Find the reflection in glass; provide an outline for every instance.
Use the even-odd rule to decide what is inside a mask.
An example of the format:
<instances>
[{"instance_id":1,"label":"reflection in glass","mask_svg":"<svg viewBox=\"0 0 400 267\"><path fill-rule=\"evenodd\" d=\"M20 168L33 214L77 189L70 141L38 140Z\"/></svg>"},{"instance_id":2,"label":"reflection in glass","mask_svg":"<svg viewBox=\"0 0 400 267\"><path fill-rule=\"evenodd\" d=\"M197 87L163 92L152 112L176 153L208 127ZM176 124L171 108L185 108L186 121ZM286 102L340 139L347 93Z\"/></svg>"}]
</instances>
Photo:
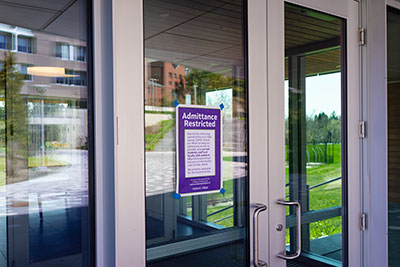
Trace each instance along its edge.
<instances>
[{"instance_id":1,"label":"reflection in glass","mask_svg":"<svg viewBox=\"0 0 400 267\"><path fill-rule=\"evenodd\" d=\"M67 9L62 5L52 2L52 9L44 8L36 1L25 1L29 8L21 4L14 7L0 2L0 10L10 14L7 19L1 17L0 32L0 232L0 266L20 267L31 266L89 266L91 255L89 248L90 239L89 206L88 134L87 87L87 64L81 60L86 42L86 0L77 0ZM60 42L81 48L75 59L70 57L65 61L54 54ZM36 67L46 67L50 72L46 74L29 71ZM51 69L57 67L63 71L51 76ZM61 84L57 83L57 79L68 79L68 82ZM54 17L54 12L58 13L62 9L58 16Z\"/></svg>"},{"instance_id":2,"label":"reflection in glass","mask_svg":"<svg viewBox=\"0 0 400 267\"><path fill-rule=\"evenodd\" d=\"M388 132L388 218L388 258L389 262L388 266L392 267L399 266L400 262L400 223L399 219L400 213L400 174L399 167L400 131L399 109L400 91L400 70L399 66L400 58L399 40L400 32L400 11L396 9L388 7L387 14L387 72L388 76L387 89L388 121L387 120Z\"/></svg>"},{"instance_id":3,"label":"reflection in glass","mask_svg":"<svg viewBox=\"0 0 400 267\"><path fill-rule=\"evenodd\" d=\"M207 266L217 261L232 266L247 266L247 218L248 214L247 185L247 119L243 27L243 6L247 4L237 0L227 2L215 1L198 2L194 1L170 1L144 0L145 49L145 129L146 157L146 221L147 255L148 266L167 266L185 263L194 266ZM220 193L196 196L182 197L178 200L174 198L176 169L175 162L175 101L182 104L190 104L214 106L224 105L222 112L223 134L223 187L226 191L224 195ZM173 243L174 249L165 249Z\"/></svg>"},{"instance_id":4,"label":"reflection in glass","mask_svg":"<svg viewBox=\"0 0 400 267\"><path fill-rule=\"evenodd\" d=\"M345 148L342 142L342 66L343 20L333 16L294 5L285 4L285 89L286 113L285 117L286 133L286 196L288 200L300 201L302 209L302 256L319 255L319 260L341 267L343 250L342 245L342 182L345 175L342 168L342 156ZM292 252L296 250L295 244L297 239L294 220L295 209L287 209L287 249Z\"/></svg>"}]
</instances>

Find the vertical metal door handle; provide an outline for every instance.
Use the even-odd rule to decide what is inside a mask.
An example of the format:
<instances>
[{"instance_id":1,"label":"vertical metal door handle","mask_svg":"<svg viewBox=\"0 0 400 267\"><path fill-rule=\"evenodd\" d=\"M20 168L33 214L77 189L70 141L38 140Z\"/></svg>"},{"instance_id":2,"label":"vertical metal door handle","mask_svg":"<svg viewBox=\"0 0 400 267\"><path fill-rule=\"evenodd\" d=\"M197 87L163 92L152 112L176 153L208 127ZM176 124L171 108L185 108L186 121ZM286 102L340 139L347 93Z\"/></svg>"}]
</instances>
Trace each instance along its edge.
<instances>
[{"instance_id":1,"label":"vertical metal door handle","mask_svg":"<svg viewBox=\"0 0 400 267\"><path fill-rule=\"evenodd\" d=\"M258 231L258 220L259 214L267 209L266 205L258 203L254 205L255 207L253 218L253 253L254 266L257 267L266 267L267 263L261 260L259 260L259 247L258 236L259 238Z\"/></svg>"},{"instance_id":2,"label":"vertical metal door handle","mask_svg":"<svg viewBox=\"0 0 400 267\"><path fill-rule=\"evenodd\" d=\"M278 204L286 206L296 206L297 212L296 211L297 231L297 245L296 252L292 255L286 255L286 251L281 252L278 256L280 258L287 260L291 260L295 259L299 257L301 253L301 207L300 203L296 201L292 201L278 200L277 203Z\"/></svg>"}]
</instances>

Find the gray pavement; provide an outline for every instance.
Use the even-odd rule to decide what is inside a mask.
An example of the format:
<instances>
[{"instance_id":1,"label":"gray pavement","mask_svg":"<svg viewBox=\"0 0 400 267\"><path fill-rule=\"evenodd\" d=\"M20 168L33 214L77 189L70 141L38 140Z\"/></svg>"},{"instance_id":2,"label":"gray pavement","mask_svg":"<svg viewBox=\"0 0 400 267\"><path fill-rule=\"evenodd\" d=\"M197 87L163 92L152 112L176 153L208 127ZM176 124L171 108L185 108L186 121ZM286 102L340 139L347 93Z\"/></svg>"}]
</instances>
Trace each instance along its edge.
<instances>
[{"instance_id":1,"label":"gray pavement","mask_svg":"<svg viewBox=\"0 0 400 267\"><path fill-rule=\"evenodd\" d=\"M0 217L33 213L41 211L45 212L54 210L88 206L88 158L87 151L79 150L67 150L63 151L59 151L52 156L70 164L66 167L61 168L38 177L37 173L31 175L37 177L23 182L1 186L0 189ZM146 152L146 196L148 196L175 191L175 151L156 151L154 152ZM223 179L226 180L239 178L247 175L247 163L241 162L223 161ZM224 152L224 156L239 156L247 154L242 152ZM42 169L39 173L43 173Z\"/></svg>"},{"instance_id":2,"label":"gray pavement","mask_svg":"<svg viewBox=\"0 0 400 267\"><path fill-rule=\"evenodd\" d=\"M155 145L154 151L174 151L175 149L175 139L176 135L175 126L173 126L164 136L156 146Z\"/></svg>"}]
</instances>

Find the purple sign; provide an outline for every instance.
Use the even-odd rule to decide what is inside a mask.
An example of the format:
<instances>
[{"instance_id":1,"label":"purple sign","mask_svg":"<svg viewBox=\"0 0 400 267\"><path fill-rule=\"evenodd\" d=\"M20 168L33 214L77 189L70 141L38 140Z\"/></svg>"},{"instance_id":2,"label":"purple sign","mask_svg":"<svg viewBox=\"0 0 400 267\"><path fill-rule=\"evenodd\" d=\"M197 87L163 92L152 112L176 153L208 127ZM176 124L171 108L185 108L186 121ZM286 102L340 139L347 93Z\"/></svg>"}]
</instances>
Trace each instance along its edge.
<instances>
[{"instance_id":1,"label":"purple sign","mask_svg":"<svg viewBox=\"0 0 400 267\"><path fill-rule=\"evenodd\" d=\"M214 107L190 105L178 105L176 109L176 121L177 175L176 192L183 196L213 193L219 192L222 187L222 133L221 110L219 107Z\"/></svg>"}]
</instances>

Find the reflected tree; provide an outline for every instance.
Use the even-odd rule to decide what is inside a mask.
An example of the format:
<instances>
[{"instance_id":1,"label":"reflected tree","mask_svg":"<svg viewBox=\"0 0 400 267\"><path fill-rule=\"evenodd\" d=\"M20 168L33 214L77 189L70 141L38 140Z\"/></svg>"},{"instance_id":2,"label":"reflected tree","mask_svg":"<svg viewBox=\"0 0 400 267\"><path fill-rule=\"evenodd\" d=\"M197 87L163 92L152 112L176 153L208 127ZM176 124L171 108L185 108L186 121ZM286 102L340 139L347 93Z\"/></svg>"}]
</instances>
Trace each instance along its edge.
<instances>
[{"instance_id":1,"label":"reflected tree","mask_svg":"<svg viewBox=\"0 0 400 267\"><path fill-rule=\"evenodd\" d=\"M23 75L16 70L15 65L15 59L13 53L9 52L5 52L4 55L3 67L0 72L0 94L5 98L5 140L6 162L6 182L7 184L19 182L27 180L28 176L28 129L27 108L26 101L21 94L21 89L23 85Z\"/></svg>"},{"instance_id":2,"label":"reflected tree","mask_svg":"<svg viewBox=\"0 0 400 267\"><path fill-rule=\"evenodd\" d=\"M196 85L198 86L198 94L197 98L200 105L204 105L206 101L205 96L205 91L216 90L221 90L229 88L232 88L233 92L232 104L233 117L246 117L242 114L245 114L246 107L245 88L245 83L243 79L239 78L235 78L233 74L235 70L228 71L228 74L223 74L206 71L193 68L189 68L188 76L187 74L186 79L188 90L193 90L193 86Z\"/></svg>"}]
</instances>

